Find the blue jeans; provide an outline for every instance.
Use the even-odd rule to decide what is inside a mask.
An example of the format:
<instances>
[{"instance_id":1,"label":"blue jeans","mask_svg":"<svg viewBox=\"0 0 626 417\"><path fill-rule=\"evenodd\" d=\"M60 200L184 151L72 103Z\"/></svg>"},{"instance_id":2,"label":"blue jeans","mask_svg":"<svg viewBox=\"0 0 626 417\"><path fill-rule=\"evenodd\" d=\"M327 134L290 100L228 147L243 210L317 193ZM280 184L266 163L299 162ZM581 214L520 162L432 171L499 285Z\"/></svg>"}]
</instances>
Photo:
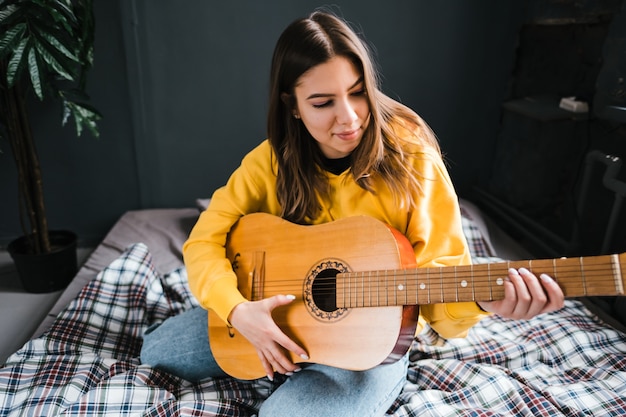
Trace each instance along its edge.
<instances>
[{"instance_id":1,"label":"blue jeans","mask_svg":"<svg viewBox=\"0 0 626 417\"><path fill-rule=\"evenodd\" d=\"M301 371L287 378L265 401L260 409L259 416L279 417L334 416L383 416L398 396L406 380L408 359L406 355L400 360L390 365L381 365L366 371L350 371L318 364L303 366ZM204 378L226 376L214 360L208 341L208 316L206 310L199 308L194 308L150 327L145 333L141 354L141 362L191 381L197 381Z\"/></svg>"}]
</instances>

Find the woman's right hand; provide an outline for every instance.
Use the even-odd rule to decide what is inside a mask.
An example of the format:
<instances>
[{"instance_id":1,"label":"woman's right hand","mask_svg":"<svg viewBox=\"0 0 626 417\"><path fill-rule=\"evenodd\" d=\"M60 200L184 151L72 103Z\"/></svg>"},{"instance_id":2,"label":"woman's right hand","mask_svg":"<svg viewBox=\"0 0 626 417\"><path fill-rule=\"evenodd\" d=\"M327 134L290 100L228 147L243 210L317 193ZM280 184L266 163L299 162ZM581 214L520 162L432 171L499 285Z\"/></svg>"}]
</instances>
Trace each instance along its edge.
<instances>
[{"instance_id":1,"label":"woman's right hand","mask_svg":"<svg viewBox=\"0 0 626 417\"><path fill-rule=\"evenodd\" d=\"M271 314L274 309L280 306L287 305L296 298L290 295L277 295L260 301L246 302L237 305L230 313L229 321L255 348L269 379L273 381L274 371L288 375L301 369L292 362L286 351L290 351L306 360L309 359L306 351L289 338L275 323Z\"/></svg>"}]
</instances>

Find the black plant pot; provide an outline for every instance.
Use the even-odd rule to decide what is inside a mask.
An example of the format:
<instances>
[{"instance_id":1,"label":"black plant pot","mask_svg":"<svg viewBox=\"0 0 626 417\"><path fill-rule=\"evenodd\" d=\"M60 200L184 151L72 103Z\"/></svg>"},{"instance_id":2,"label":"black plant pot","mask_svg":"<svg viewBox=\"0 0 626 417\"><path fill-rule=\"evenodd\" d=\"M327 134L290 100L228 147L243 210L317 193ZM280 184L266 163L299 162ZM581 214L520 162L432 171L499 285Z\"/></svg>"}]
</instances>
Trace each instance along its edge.
<instances>
[{"instance_id":1,"label":"black plant pot","mask_svg":"<svg viewBox=\"0 0 626 417\"><path fill-rule=\"evenodd\" d=\"M71 231L49 231L52 252L43 254L33 254L27 237L23 236L9 243L7 249L15 264L20 279L25 290L32 293L43 293L56 291L66 288L77 272L77 236Z\"/></svg>"}]
</instances>

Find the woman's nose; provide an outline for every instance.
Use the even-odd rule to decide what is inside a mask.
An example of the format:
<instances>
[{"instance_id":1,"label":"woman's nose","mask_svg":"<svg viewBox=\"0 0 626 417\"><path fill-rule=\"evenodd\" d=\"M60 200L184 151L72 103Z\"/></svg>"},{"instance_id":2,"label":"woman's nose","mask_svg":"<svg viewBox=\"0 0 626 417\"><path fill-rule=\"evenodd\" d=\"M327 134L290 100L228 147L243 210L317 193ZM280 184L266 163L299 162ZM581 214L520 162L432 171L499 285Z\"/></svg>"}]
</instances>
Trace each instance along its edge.
<instances>
[{"instance_id":1,"label":"woman's nose","mask_svg":"<svg viewBox=\"0 0 626 417\"><path fill-rule=\"evenodd\" d=\"M337 111L336 117L338 124L347 125L351 124L358 119L358 115L356 109L350 101L351 100L342 100L340 104L337 107L336 105Z\"/></svg>"}]
</instances>

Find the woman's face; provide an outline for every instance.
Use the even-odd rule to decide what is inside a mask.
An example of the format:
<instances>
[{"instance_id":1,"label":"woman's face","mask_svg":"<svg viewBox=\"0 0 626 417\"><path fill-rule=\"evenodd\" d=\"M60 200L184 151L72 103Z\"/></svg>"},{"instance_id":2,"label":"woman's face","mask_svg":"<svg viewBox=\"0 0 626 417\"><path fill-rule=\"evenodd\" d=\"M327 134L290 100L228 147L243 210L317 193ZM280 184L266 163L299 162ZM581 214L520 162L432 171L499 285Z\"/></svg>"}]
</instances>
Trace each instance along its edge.
<instances>
[{"instance_id":1,"label":"woman's face","mask_svg":"<svg viewBox=\"0 0 626 417\"><path fill-rule=\"evenodd\" d=\"M296 116L300 117L305 126L311 135L318 143L323 154L328 158L334 159L348 156L358 145L368 124L370 112L364 82L361 75L350 61L343 57L334 57L325 63L315 66L300 77L295 87L296 106L294 110Z\"/></svg>"}]
</instances>

